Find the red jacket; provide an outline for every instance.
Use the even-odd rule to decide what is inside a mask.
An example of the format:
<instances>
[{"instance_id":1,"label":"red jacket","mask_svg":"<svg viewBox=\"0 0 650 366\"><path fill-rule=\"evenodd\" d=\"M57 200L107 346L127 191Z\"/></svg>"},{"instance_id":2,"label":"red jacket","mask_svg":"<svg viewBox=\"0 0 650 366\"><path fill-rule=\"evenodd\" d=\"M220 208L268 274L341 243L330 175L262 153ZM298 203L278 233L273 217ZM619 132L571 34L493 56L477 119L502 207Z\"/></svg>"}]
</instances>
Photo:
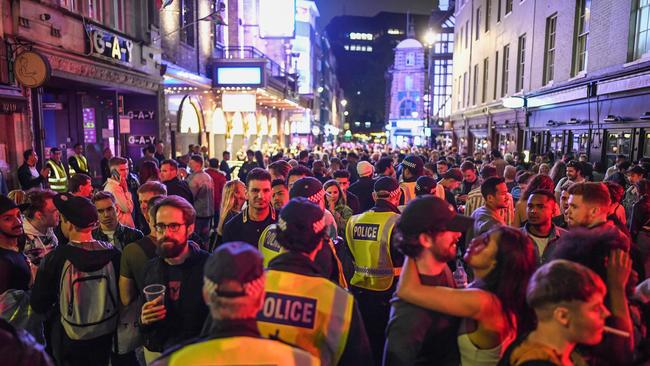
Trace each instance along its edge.
<instances>
[{"instance_id":1,"label":"red jacket","mask_svg":"<svg viewBox=\"0 0 650 366\"><path fill-rule=\"evenodd\" d=\"M204 171L212 178L214 187L213 191L214 197L214 204L215 212L219 212L220 207L222 198L223 189L227 181L224 173L214 168L208 168Z\"/></svg>"}]
</instances>

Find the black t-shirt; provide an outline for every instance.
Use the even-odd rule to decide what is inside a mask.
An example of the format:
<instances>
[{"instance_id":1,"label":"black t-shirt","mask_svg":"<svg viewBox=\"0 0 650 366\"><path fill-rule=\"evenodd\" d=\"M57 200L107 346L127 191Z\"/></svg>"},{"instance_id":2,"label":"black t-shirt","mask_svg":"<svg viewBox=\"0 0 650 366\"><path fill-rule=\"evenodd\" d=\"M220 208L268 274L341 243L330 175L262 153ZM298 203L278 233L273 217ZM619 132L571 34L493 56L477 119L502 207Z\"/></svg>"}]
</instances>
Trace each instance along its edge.
<instances>
[{"instance_id":1,"label":"black t-shirt","mask_svg":"<svg viewBox=\"0 0 650 366\"><path fill-rule=\"evenodd\" d=\"M28 290L31 277L31 271L26 256L22 253L16 252L8 249L0 248L0 293L3 293L7 290L13 289L22 290Z\"/></svg>"},{"instance_id":2,"label":"black t-shirt","mask_svg":"<svg viewBox=\"0 0 650 366\"><path fill-rule=\"evenodd\" d=\"M278 215L277 211L275 212L270 211L266 218L262 221L253 221L247 216L244 223L244 215L247 215L247 211L243 211L226 223L223 230L222 243L225 243L235 241L243 241L257 247L260 236L266 227L276 222Z\"/></svg>"}]
</instances>

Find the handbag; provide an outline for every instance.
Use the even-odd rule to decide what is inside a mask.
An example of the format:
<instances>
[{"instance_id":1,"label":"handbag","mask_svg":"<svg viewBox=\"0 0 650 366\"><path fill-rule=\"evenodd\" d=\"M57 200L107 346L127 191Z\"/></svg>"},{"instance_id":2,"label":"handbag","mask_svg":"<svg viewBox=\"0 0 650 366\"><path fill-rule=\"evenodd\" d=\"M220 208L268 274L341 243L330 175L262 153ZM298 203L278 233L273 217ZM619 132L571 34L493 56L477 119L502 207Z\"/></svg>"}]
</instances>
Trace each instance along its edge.
<instances>
[{"instance_id":1,"label":"handbag","mask_svg":"<svg viewBox=\"0 0 650 366\"><path fill-rule=\"evenodd\" d=\"M34 312L30 305L30 293L27 291L14 289L10 289L0 295L0 317L10 323L14 328L26 330L40 343L44 344L44 330L43 325L44 317L38 313Z\"/></svg>"}]
</instances>

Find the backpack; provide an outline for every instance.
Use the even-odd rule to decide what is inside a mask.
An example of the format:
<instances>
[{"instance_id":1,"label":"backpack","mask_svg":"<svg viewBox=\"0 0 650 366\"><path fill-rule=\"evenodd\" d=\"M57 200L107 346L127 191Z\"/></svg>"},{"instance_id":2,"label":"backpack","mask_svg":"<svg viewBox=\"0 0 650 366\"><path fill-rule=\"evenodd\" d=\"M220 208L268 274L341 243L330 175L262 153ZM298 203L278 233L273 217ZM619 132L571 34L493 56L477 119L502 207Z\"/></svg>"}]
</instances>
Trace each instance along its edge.
<instances>
[{"instance_id":1,"label":"backpack","mask_svg":"<svg viewBox=\"0 0 650 366\"><path fill-rule=\"evenodd\" d=\"M84 340L93 339L116 331L119 312L118 294L115 269L113 260L99 270L91 272L83 272L77 269L70 261L66 259L61 273L59 290L61 322L68 337L73 340Z\"/></svg>"}]
</instances>

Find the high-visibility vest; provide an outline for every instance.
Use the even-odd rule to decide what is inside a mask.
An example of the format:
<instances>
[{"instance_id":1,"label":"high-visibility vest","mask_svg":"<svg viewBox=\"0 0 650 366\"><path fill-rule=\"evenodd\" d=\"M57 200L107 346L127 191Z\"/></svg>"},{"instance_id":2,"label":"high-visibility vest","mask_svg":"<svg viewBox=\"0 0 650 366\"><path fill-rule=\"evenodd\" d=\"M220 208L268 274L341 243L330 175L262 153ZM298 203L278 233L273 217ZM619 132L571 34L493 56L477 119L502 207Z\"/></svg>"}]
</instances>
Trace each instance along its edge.
<instances>
[{"instance_id":1,"label":"high-visibility vest","mask_svg":"<svg viewBox=\"0 0 650 366\"><path fill-rule=\"evenodd\" d=\"M400 182L400 187L404 193L404 204L406 205L410 201L416 197L415 190L416 182L402 182L401 184Z\"/></svg>"},{"instance_id":2,"label":"high-visibility vest","mask_svg":"<svg viewBox=\"0 0 650 366\"><path fill-rule=\"evenodd\" d=\"M276 239L277 233L277 224L272 224L267 226L260 236L258 243L258 248L261 253L263 257L263 264L264 268L268 268L268 263L274 258L280 254L282 248L279 244Z\"/></svg>"},{"instance_id":3,"label":"high-visibility vest","mask_svg":"<svg viewBox=\"0 0 650 366\"><path fill-rule=\"evenodd\" d=\"M348 339L354 304L354 298L350 293L325 278L303 275L287 272L272 270L266 271L265 297L264 304L257 317L259 330L262 336L276 338L305 350L320 360L323 365L337 365L343 353Z\"/></svg>"},{"instance_id":4,"label":"high-visibility vest","mask_svg":"<svg viewBox=\"0 0 650 366\"><path fill-rule=\"evenodd\" d=\"M86 157L82 155L74 155L71 157L75 159L80 170L83 170L80 172L76 172L72 165L73 164L69 164L69 171L70 175L72 175L78 173L84 173L84 174L88 172L88 166Z\"/></svg>"},{"instance_id":5,"label":"high-visibility vest","mask_svg":"<svg viewBox=\"0 0 650 366\"><path fill-rule=\"evenodd\" d=\"M173 366L198 365L264 365L313 366L320 365L320 361L309 353L300 349L290 346L278 341L268 339L243 336L212 339L188 345L177 350L155 362L151 366L160 366L164 365Z\"/></svg>"},{"instance_id":6,"label":"high-visibility vest","mask_svg":"<svg viewBox=\"0 0 650 366\"><path fill-rule=\"evenodd\" d=\"M399 276L401 268L394 268L390 252L390 241L394 226L400 215L393 212L380 212L369 211L350 217L346 227L346 240L355 262L355 272L349 283L354 286L375 291L386 291L392 286L395 276Z\"/></svg>"},{"instance_id":7,"label":"high-visibility vest","mask_svg":"<svg viewBox=\"0 0 650 366\"><path fill-rule=\"evenodd\" d=\"M57 192L63 193L67 191L67 185L68 177L65 170L63 163L57 164L54 160L48 159L46 164L54 173L54 177L50 176L48 178L48 182L51 189Z\"/></svg>"}]
</instances>

